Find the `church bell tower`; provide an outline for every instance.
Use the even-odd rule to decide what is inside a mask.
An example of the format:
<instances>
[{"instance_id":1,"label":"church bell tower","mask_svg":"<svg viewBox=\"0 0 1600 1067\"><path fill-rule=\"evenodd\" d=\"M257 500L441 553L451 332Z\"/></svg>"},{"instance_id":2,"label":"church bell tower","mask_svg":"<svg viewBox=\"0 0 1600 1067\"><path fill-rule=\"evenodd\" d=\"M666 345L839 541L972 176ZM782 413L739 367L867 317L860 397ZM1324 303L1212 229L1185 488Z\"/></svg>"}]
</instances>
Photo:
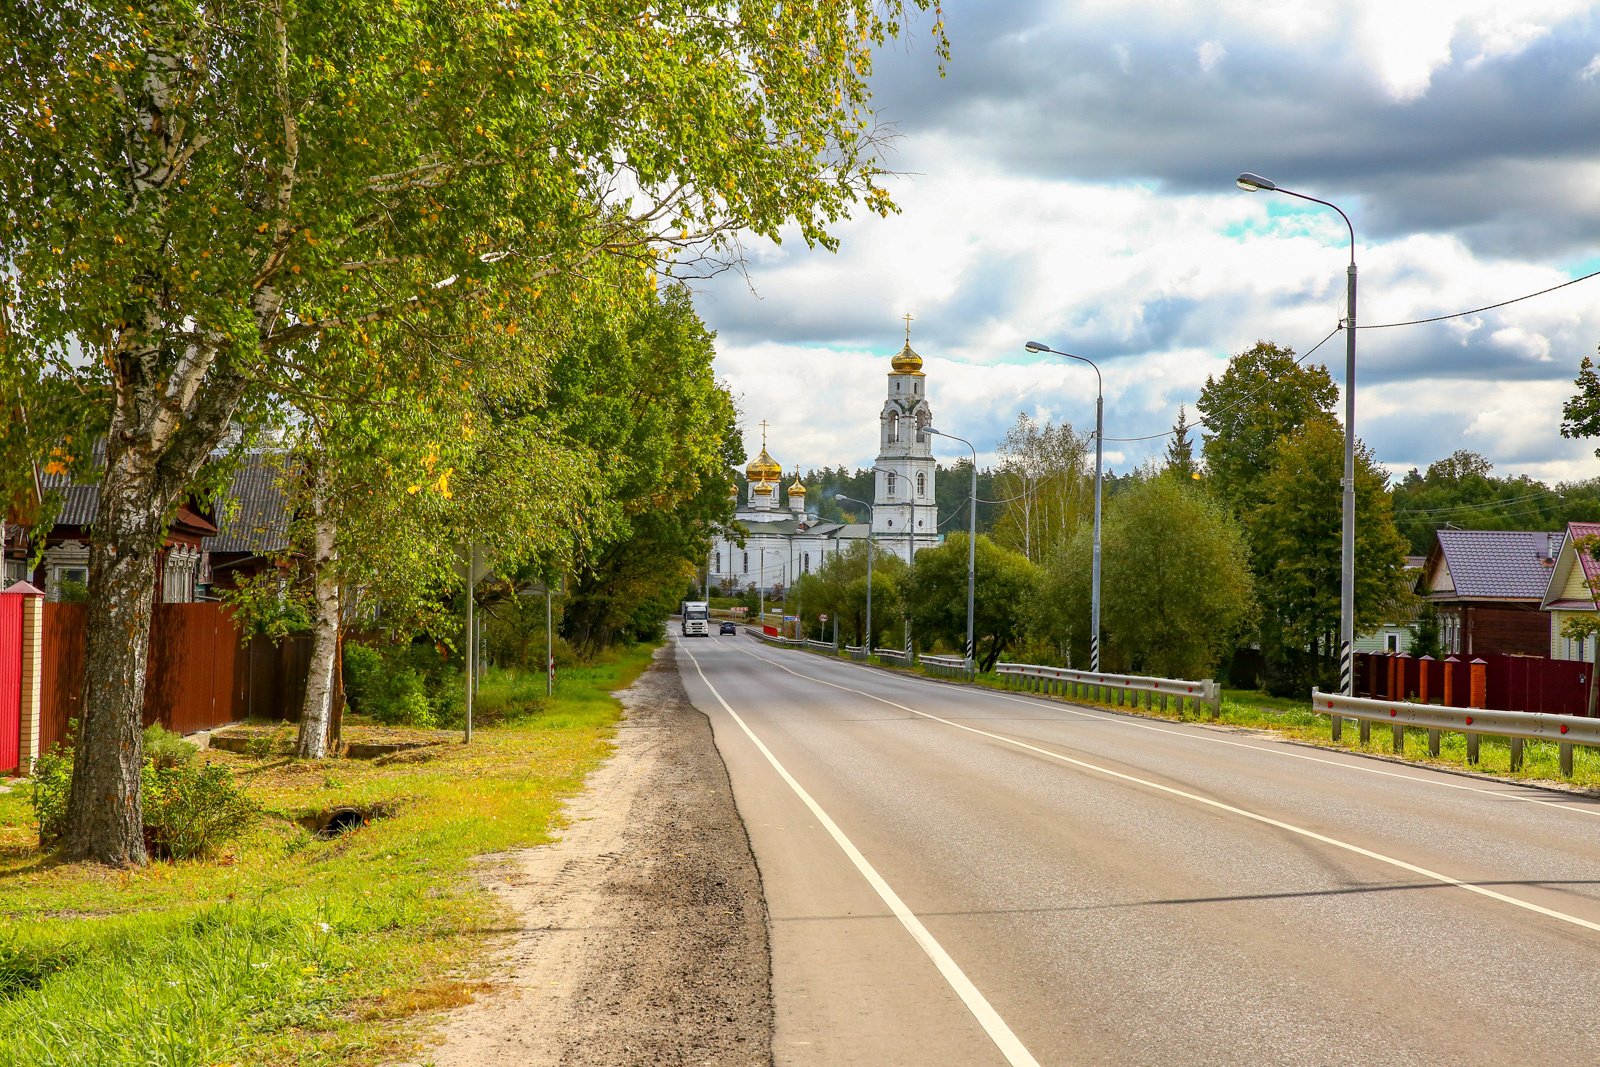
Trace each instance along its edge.
<instances>
[{"instance_id":1,"label":"church bell tower","mask_svg":"<svg viewBox=\"0 0 1600 1067\"><path fill-rule=\"evenodd\" d=\"M880 413L880 448L876 463L872 534L880 550L888 550L908 560L914 551L938 544L938 521L934 482L935 462L931 452L931 435L925 431L933 422L922 358L910 347L910 314L906 316L906 344L891 361L886 399Z\"/></svg>"}]
</instances>

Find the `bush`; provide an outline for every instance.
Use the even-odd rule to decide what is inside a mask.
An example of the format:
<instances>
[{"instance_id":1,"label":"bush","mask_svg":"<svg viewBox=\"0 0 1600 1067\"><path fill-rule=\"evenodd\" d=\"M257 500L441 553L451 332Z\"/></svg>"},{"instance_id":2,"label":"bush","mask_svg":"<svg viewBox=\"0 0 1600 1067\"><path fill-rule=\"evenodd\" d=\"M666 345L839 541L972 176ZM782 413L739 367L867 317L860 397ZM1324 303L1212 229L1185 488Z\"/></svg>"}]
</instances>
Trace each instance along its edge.
<instances>
[{"instance_id":1,"label":"bush","mask_svg":"<svg viewBox=\"0 0 1600 1067\"><path fill-rule=\"evenodd\" d=\"M143 751L145 759L157 768L172 768L186 766L198 750L198 746L185 740L178 734L168 730L157 724L152 724L143 731Z\"/></svg>"},{"instance_id":2,"label":"bush","mask_svg":"<svg viewBox=\"0 0 1600 1067\"><path fill-rule=\"evenodd\" d=\"M457 725L464 720L464 680L460 670L446 660L434 645L421 643L383 648L349 642L344 648L344 687L352 711L370 716L386 724L433 728Z\"/></svg>"},{"instance_id":3,"label":"bush","mask_svg":"<svg viewBox=\"0 0 1600 1067\"><path fill-rule=\"evenodd\" d=\"M72 759L71 750L59 744L33 761L30 801L35 813L41 847L47 849L53 848L61 840L65 829L72 773Z\"/></svg>"},{"instance_id":4,"label":"bush","mask_svg":"<svg viewBox=\"0 0 1600 1067\"><path fill-rule=\"evenodd\" d=\"M141 783L146 847L153 856L183 859L203 855L248 829L258 812L254 803L239 790L227 768L219 764L158 767L147 761Z\"/></svg>"},{"instance_id":5,"label":"bush","mask_svg":"<svg viewBox=\"0 0 1600 1067\"><path fill-rule=\"evenodd\" d=\"M183 859L204 854L247 829L256 817L256 806L237 787L230 772L221 765L196 765L191 760L197 748L158 726L150 728L163 734L147 752L141 775L141 797L146 847L153 856ZM59 745L34 761L31 800L39 832L41 849L54 849L64 835L71 784L73 762L71 750Z\"/></svg>"}]
</instances>

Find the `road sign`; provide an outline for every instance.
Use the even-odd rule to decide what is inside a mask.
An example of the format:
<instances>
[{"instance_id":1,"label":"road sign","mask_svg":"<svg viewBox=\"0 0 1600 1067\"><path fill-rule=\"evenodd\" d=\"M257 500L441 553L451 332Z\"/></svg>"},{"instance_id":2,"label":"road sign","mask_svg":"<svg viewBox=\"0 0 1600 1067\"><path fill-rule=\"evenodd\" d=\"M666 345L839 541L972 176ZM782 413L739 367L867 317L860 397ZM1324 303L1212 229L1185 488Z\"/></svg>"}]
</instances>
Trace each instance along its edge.
<instances>
[{"instance_id":1,"label":"road sign","mask_svg":"<svg viewBox=\"0 0 1600 1067\"><path fill-rule=\"evenodd\" d=\"M827 614L820 614L819 617L819 621L824 623L828 621L829 617Z\"/></svg>"}]
</instances>

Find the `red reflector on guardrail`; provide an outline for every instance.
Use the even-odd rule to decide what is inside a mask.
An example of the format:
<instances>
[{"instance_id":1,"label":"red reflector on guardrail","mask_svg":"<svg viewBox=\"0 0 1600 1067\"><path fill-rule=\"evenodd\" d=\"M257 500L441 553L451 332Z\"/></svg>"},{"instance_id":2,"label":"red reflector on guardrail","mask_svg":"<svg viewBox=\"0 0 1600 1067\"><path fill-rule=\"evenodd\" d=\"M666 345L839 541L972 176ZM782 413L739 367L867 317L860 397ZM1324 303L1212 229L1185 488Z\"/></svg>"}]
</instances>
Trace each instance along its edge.
<instances>
[{"instance_id":1,"label":"red reflector on guardrail","mask_svg":"<svg viewBox=\"0 0 1600 1067\"><path fill-rule=\"evenodd\" d=\"M1569 727L1565 724L1561 724L1559 728L1560 729L1560 733L1564 734L1568 732Z\"/></svg>"},{"instance_id":2,"label":"red reflector on guardrail","mask_svg":"<svg viewBox=\"0 0 1600 1067\"><path fill-rule=\"evenodd\" d=\"M1473 717L1467 716L1465 719L1465 724L1469 726L1473 724Z\"/></svg>"}]
</instances>

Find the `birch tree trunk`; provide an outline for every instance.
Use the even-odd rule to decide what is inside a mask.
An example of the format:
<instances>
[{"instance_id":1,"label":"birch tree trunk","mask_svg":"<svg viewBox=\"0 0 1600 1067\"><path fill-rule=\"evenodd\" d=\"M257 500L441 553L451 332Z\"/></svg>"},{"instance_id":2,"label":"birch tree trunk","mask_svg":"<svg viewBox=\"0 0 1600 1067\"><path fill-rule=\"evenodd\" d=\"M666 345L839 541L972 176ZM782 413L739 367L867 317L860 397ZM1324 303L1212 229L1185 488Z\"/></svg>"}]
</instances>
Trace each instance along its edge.
<instances>
[{"instance_id":1,"label":"birch tree trunk","mask_svg":"<svg viewBox=\"0 0 1600 1067\"><path fill-rule=\"evenodd\" d=\"M101 487L100 507L91 544L81 719L78 726L68 813L67 858L123 867L146 863L140 800L143 708L156 575L165 509L156 497L144 462L129 450L116 448L113 438Z\"/></svg>"},{"instance_id":2,"label":"birch tree trunk","mask_svg":"<svg viewBox=\"0 0 1600 1067\"><path fill-rule=\"evenodd\" d=\"M298 735L297 756L307 759L321 759L327 757L339 642L340 611L339 582L335 567L337 555L335 540L336 528L328 498L328 481L326 469L319 460L312 461L313 548L311 562L314 586L313 636L309 670Z\"/></svg>"}]
</instances>

